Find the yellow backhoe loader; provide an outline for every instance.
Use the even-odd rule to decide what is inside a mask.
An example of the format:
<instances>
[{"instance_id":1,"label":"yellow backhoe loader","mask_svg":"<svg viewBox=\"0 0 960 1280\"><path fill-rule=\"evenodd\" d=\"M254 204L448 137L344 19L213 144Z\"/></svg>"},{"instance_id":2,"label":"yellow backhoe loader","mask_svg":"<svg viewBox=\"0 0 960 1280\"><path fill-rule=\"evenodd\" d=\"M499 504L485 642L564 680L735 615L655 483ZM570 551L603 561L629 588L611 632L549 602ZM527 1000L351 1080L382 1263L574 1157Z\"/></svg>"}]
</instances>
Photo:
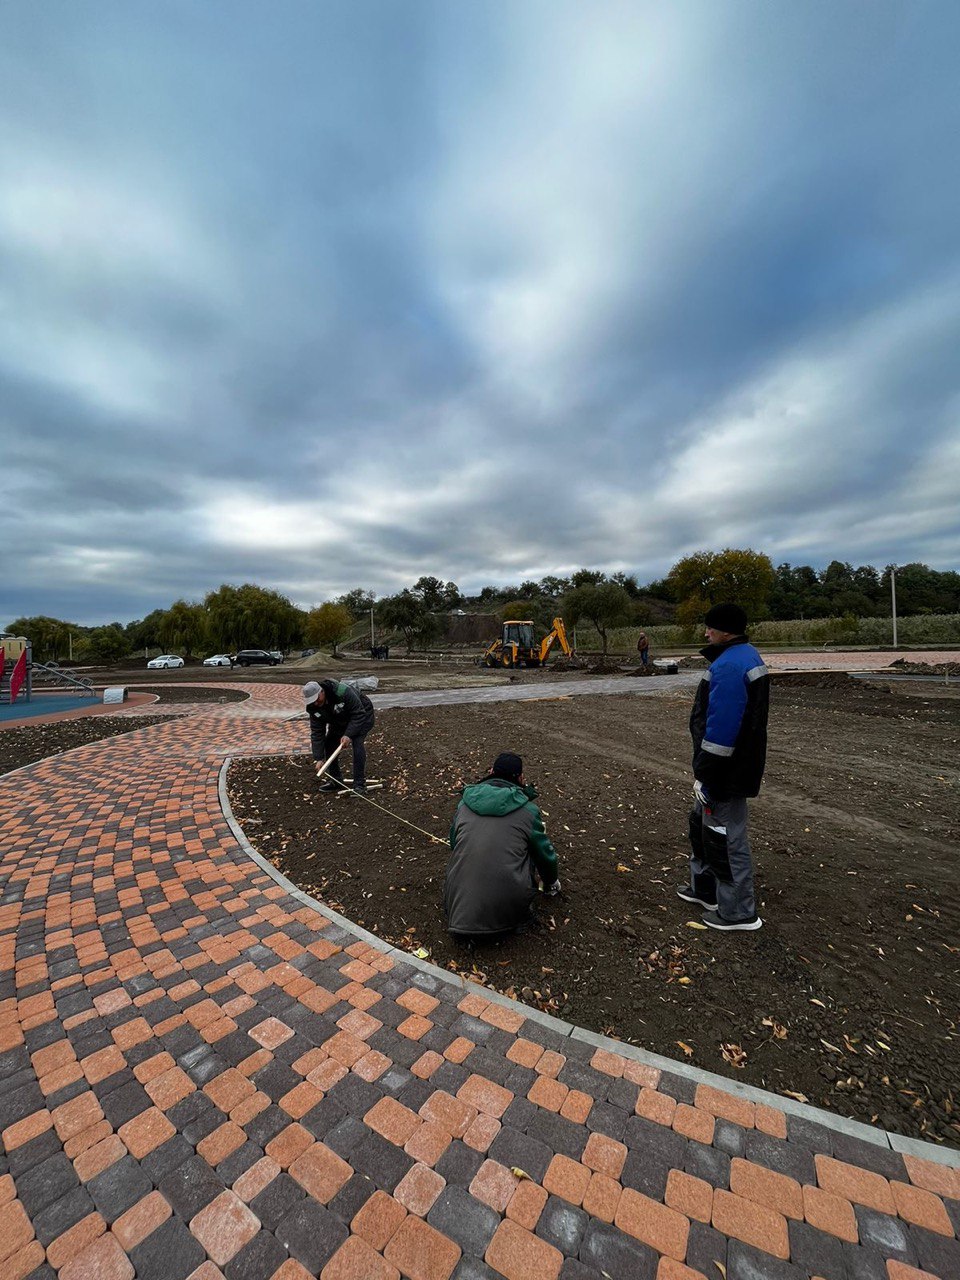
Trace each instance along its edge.
<instances>
[{"instance_id":1,"label":"yellow backhoe loader","mask_svg":"<svg viewBox=\"0 0 960 1280\"><path fill-rule=\"evenodd\" d=\"M562 618L555 617L551 631L540 641L536 642L534 636L534 624L532 620L508 620L503 623L501 636L490 644L478 661L486 667L516 668L521 666L538 667L545 664L554 645L558 644L565 657L573 663L577 658L569 642Z\"/></svg>"}]
</instances>

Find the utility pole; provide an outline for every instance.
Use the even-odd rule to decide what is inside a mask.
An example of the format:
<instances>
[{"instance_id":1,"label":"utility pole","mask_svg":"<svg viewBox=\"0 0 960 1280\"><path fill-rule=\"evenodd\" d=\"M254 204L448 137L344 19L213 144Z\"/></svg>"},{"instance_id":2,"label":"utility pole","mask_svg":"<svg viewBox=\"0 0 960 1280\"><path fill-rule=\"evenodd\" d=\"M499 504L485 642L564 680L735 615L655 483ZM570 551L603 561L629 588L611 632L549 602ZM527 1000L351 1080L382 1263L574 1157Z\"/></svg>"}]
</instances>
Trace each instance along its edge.
<instances>
[{"instance_id":1,"label":"utility pole","mask_svg":"<svg viewBox=\"0 0 960 1280\"><path fill-rule=\"evenodd\" d=\"M890 570L891 584L892 617L893 637L893 646L895 650L898 646L896 592L895 577L895 566L891 566Z\"/></svg>"},{"instance_id":2,"label":"utility pole","mask_svg":"<svg viewBox=\"0 0 960 1280\"><path fill-rule=\"evenodd\" d=\"M370 612L370 635L371 637L370 644L372 650L375 646L374 615L374 609L371 605Z\"/></svg>"}]
</instances>

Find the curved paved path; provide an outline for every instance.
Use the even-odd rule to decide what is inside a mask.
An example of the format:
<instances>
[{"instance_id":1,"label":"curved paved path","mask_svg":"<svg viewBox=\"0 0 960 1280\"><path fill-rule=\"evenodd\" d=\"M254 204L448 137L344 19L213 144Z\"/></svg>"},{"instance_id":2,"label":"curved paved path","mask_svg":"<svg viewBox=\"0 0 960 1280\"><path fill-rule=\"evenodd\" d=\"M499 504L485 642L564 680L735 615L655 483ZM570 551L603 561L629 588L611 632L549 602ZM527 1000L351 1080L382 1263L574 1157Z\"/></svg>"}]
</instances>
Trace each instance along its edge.
<instances>
[{"instance_id":1,"label":"curved paved path","mask_svg":"<svg viewBox=\"0 0 960 1280\"><path fill-rule=\"evenodd\" d=\"M210 707L44 761L0 780L0 1280L220 1280L447 1280L554 1280L665 1280L916 1279L960 1277L960 1173L955 1167L852 1137L749 1095L615 1046L414 966L293 895L244 852L218 799L218 775L229 754L296 749L304 744L296 687L253 685L250 703Z\"/></svg>"}]
</instances>

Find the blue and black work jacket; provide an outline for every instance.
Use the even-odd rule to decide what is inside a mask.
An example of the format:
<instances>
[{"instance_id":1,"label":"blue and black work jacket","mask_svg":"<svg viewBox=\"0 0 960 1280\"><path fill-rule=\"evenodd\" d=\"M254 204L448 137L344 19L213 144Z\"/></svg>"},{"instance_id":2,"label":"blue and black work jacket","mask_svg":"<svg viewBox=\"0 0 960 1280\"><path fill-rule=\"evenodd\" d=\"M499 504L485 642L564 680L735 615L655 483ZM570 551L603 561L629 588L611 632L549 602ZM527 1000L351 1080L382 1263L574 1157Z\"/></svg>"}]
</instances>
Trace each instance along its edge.
<instances>
[{"instance_id":1,"label":"blue and black work jacket","mask_svg":"<svg viewBox=\"0 0 960 1280\"><path fill-rule=\"evenodd\" d=\"M765 766L769 699L769 673L759 653L743 635L726 642L705 647L701 652L711 665L698 686L690 721L690 729L693 742L693 773L710 798L720 801L737 797L750 797L758 795Z\"/></svg>"},{"instance_id":2,"label":"blue and black work jacket","mask_svg":"<svg viewBox=\"0 0 960 1280\"><path fill-rule=\"evenodd\" d=\"M310 724L312 755L315 760L323 760L328 753L327 738L339 739L344 736L353 740L364 737L373 728L375 717L373 706L369 698L347 683L326 679L319 682L326 698L322 706L315 702L305 707Z\"/></svg>"}]
</instances>

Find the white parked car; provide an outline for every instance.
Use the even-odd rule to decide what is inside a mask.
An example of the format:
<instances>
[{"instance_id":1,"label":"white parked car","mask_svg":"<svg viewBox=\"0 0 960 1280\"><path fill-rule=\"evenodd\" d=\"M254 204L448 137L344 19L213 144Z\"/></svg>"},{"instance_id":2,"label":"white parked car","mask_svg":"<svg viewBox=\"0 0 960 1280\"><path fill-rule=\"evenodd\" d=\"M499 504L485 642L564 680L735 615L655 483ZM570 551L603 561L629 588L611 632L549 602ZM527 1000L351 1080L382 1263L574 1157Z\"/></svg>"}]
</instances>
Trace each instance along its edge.
<instances>
[{"instance_id":1,"label":"white parked car","mask_svg":"<svg viewBox=\"0 0 960 1280\"><path fill-rule=\"evenodd\" d=\"M203 665L226 667L232 666L232 660L230 656L226 654L218 654L207 658L203 661Z\"/></svg>"},{"instance_id":2,"label":"white parked car","mask_svg":"<svg viewBox=\"0 0 960 1280\"><path fill-rule=\"evenodd\" d=\"M153 669L181 668L185 665L183 658L175 655L161 655L147 662L147 669Z\"/></svg>"}]
</instances>

